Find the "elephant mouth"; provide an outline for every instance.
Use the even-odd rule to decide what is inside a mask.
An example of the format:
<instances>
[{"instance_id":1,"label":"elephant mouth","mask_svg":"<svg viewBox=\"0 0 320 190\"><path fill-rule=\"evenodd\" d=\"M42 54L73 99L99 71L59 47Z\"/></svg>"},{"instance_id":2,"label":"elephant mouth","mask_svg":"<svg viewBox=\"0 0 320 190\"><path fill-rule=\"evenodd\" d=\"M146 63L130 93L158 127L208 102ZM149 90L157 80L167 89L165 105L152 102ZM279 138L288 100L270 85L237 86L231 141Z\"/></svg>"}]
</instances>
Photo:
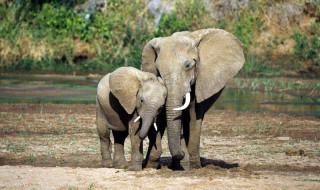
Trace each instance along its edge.
<instances>
[{"instance_id":1,"label":"elephant mouth","mask_svg":"<svg viewBox=\"0 0 320 190\"><path fill-rule=\"evenodd\" d=\"M156 119L154 119L153 125L157 132L157 128ZM137 116L134 121L135 124L137 121L141 119L141 116Z\"/></svg>"},{"instance_id":2,"label":"elephant mouth","mask_svg":"<svg viewBox=\"0 0 320 190\"><path fill-rule=\"evenodd\" d=\"M139 119L140 121L141 116L137 116L135 120L134 119L134 123L138 121Z\"/></svg>"}]
</instances>

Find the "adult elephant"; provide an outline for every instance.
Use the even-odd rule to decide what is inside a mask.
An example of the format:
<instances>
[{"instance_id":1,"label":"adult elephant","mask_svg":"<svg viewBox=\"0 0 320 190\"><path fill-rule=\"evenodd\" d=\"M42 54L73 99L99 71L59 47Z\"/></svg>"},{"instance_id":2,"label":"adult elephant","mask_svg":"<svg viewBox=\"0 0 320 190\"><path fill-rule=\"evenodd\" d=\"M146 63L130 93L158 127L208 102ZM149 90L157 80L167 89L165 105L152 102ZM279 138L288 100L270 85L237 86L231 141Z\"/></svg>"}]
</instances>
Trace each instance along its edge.
<instances>
[{"instance_id":1,"label":"adult elephant","mask_svg":"<svg viewBox=\"0 0 320 190\"><path fill-rule=\"evenodd\" d=\"M141 70L153 73L162 78L168 91L166 103L166 109L168 140L170 152L172 156L172 163L174 168L178 167L186 170L190 168L197 168L201 167L200 158L200 135L202 122L205 114L220 95L227 81L234 77L242 67L245 61L241 42L233 35L221 29L204 29L192 32L178 32L168 37L162 37L156 38L148 42L144 48L142 55L142 61ZM185 104L182 103L185 97Z\"/></svg>"}]
</instances>

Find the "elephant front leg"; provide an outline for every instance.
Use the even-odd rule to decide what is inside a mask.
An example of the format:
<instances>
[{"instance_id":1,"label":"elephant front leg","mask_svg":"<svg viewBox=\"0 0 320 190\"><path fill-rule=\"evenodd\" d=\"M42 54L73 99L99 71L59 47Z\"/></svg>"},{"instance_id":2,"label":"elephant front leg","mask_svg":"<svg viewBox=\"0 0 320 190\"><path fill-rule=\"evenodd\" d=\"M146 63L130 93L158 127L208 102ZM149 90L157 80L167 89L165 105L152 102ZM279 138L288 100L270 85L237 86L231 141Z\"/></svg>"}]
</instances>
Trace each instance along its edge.
<instances>
[{"instance_id":1,"label":"elephant front leg","mask_svg":"<svg viewBox=\"0 0 320 190\"><path fill-rule=\"evenodd\" d=\"M138 171L142 170L143 152L143 146L142 141L139 136L139 130L138 132L139 124L137 123L132 123L129 127L129 131L131 143L131 162L129 167L128 170L133 171Z\"/></svg>"},{"instance_id":2,"label":"elephant front leg","mask_svg":"<svg viewBox=\"0 0 320 190\"><path fill-rule=\"evenodd\" d=\"M190 126L190 136L188 146L188 150L190 157L190 167L193 168L201 168L200 153L200 140L201 130L202 120L200 121L198 120L192 124L194 126Z\"/></svg>"},{"instance_id":3,"label":"elephant front leg","mask_svg":"<svg viewBox=\"0 0 320 190\"><path fill-rule=\"evenodd\" d=\"M128 135L128 133L126 130L125 132L115 131L113 129L114 143L114 149L113 164L114 168L120 169L127 168L128 165L125 158L124 153L124 144L125 140Z\"/></svg>"},{"instance_id":4,"label":"elephant front leg","mask_svg":"<svg viewBox=\"0 0 320 190\"><path fill-rule=\"evenodd\" d=\"M149 140L149 145L147 154L146 159L146 166L144 167L151 168L160 168L160 157L162 153L161 136L162 136L160 131L155 131L155 129L150 129L148 136Z\"/></svg>"},{"instance_id":5,"label":"elephant front leg","mask_svg":"<svg viewBox=\"0 0 320 190\"><path fill-rule=\"evenodd\" d=\"M201 111L200 108L196 107L196 104L194 100L190 105L189 114L190 112L189 132L189 137L187 140L187 145L190 158L190 167L193 168L201 168L200 153L200 139L203 116Z\"/></svg>"},{"instance_id":6,"label":"elephant front leg","mask_svg":"<svg viewBox=\"0 0 320 190\"><path fill-rule=\"evenodd\" d=\"M185 139L182 134L182 136L180 141L181 143L181 148L182 150L185 154L184 158L181 160L177 160L173 158L172 161L172 166L171 166L173 170L183 170L187 171L190 170L190 157L186 144Z\"/></svg>"}]
</instances>

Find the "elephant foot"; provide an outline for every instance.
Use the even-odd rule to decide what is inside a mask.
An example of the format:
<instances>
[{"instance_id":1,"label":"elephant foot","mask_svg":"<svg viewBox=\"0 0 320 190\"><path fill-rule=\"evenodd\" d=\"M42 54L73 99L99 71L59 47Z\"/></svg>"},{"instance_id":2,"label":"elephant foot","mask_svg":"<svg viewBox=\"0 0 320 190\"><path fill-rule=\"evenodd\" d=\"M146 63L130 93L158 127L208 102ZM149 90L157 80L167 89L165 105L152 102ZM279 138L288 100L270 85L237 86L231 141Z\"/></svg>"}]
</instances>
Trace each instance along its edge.
<instances>
[{"instance_id":1,"label":"elephant foot","mask_svg":"<svg viewBox=\"0 0 320 190\"><path fill-rule=\"evenodd\" d=\"M112 160L102 160L101 164L102 162L102 167L109 168L110 168L114 165L113 164Z\"/></svg>"},{"instance_id":2,"label":"elephant foot","mask_svg":"<svg viewBox=\"0 0 320 190\"><path fill-rule=\"evenodd\" d=\"M128 168L128 163L125 161L113 161L113 164L114 168L119 169L123 169Z\"/></svg>"},{"instance_id":3,"label":"elephant foot","mask_svg":"<svg viewBox=\"0 0 320 190\"><path fill-rule=\"evenodd\" d=\"M190 161L190 168L193 169L197 169L202 168L201 163L196 161Z\"/></svg>"},{"instance_id":4,"label":"elephant foot","mask_svg":"<svg viewBox=\"0 0 320 190\"><path fill-rule=\"evenodd\" d=\"M197 169L202 168L200 158L198 159L190 159L190 168L193 169Z\"/></svg>"},{"instance_id":5,"label":"elephant foot","mask_svg":"<svg viewBox=\"0 0 320 190\"><path fill-rule=\"evenodd\" d=\"M184 162L177 160L173 159L172 161L171 168L173 170L182 170L189 171L190 169L190 162Z\"/></svg>"},{"instance_id":6,"label":"elephant foot","mask_svg":"<svg viewBox=\"0 0 320 190\"><path fill-rule=\"evenodd\" d=\"M129 168L128 166L128 171L141 171L142 169L142 163L133 163L131 164L130 164Z\"/></svg>"},{"instance_id":7,"label":"elephant foot","mask_svg":"<svg viewBox=\"0 0 320 190\"><path fill-rule=\"evenodd\" d=\"M183 170L188 171L190 170L190 162L180 162L180 164L183 169Z\"/></svg>"},{"instance_id":8,"label":"elephant foot","mask_svg":"<svg viewBox=\"0 0 320 190\"><path fill-rule=\"evenodd\" d=\"M160 164L160 160L146 160L144 164L144 167L147 168L151 168L160 169L161 165Z\"/></svg>"}]
</instances>

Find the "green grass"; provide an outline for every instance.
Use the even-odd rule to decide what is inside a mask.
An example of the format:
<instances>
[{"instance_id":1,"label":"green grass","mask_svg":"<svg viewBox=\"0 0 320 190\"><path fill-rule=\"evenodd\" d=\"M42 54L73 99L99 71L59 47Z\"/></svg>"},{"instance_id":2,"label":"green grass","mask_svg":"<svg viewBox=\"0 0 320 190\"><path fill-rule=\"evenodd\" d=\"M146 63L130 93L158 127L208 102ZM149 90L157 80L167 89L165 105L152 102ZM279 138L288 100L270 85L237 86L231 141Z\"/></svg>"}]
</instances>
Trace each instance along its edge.
<instances>
[{"instance_id":1,"label":"green grass","mask_svg":"<svg viewBox=\"0 0 320 190\"><path fill-rule=\"evenodd\" d=\"M318 182L320 182L320 178L307 178L302 181L305 181Z\"/></svg>"},{"instance_id":2,"label":"green grass","mask_svg":"<svg viewBox=\"0 0 320 190\"><path fill-rule=\"evenodd\" d=\"M19 145L11 143L9 143L8 145L7 143L6 150L14 152L24 152L27 147L27 145Z\"/></svg>"},{"instance_id":3,"label":"green grass","mask_svg":"<svg viewBox=\"0 0 320 190\"><path fill-rule=\"evenodd\" d=\"M78 140L74 139L70 141L66 144L69 146L70 146L76 143L77 141Z\"/></svg>"},{"instance_id":4,"label":"green grass","mask_svg":"<svg viewBox=\"0 0 320 190\"><path fill-rule=\"evenodd\" d=\"M258 122L255 123L255 127L257 132L260 133L266 133L270 132L270 131L272 128L273 127L269 124L267 124L263 122L258 121Z\"/></svg>"},{"instance_id":5,"label":"green grass","mask_svg":"<svg viewBox=\"0 0 320 190\"><path fill-rule=\"evenodd\" d=\"M98 147L95 145L91 145L87 147L87 151L90 152L96 153L98 151Z\"/></svg>"},{"instance_id":6,"label":"green grass","mask_svg":"<svg viewBox=\"0 0 320 190\"><path fill-rule=\"evenodd\" d=\"M35 163L35 155L32 153L31 153L28 158L28 162L31 163Z\"/></svg>"},{"instance_id":7,"label":"green grass","mask_svg":"<svg viewBox=\"0 0 320 190\"><path fill-rule=\"evenodd\" d=\"M77 121L78 120L74 117L70 117L66 120L70 123L76 123Z\"/></svg>"},{"instance_id":8,"label":"green grass","mask_svg":"<svg viewBox=\"0 0 320 190\"><path fill-rule=\"evenodd\" d=\"M94 188L94 184L92 182L88 188L88 190L93 190Z\"/></svg>"},{"instance_id":9,"label":"green grass","mask_svg":"<svg viewBox=\"0 0 320 190\"><path fill-rule=\"evenodd\" d=\"M275 90L288 89L297 89L295 90L304 89L312 89L316 90L320 89L320 83L310 84L306 84L297 80L297 82L283 82L283 81L279 79L267 78L256 78L253 80L249 80L235 79L235 80L232 84L241 89L245 89L247 88L255 90L262 89L267 92L271 92Z\"/></svg>"}]
</instances>

